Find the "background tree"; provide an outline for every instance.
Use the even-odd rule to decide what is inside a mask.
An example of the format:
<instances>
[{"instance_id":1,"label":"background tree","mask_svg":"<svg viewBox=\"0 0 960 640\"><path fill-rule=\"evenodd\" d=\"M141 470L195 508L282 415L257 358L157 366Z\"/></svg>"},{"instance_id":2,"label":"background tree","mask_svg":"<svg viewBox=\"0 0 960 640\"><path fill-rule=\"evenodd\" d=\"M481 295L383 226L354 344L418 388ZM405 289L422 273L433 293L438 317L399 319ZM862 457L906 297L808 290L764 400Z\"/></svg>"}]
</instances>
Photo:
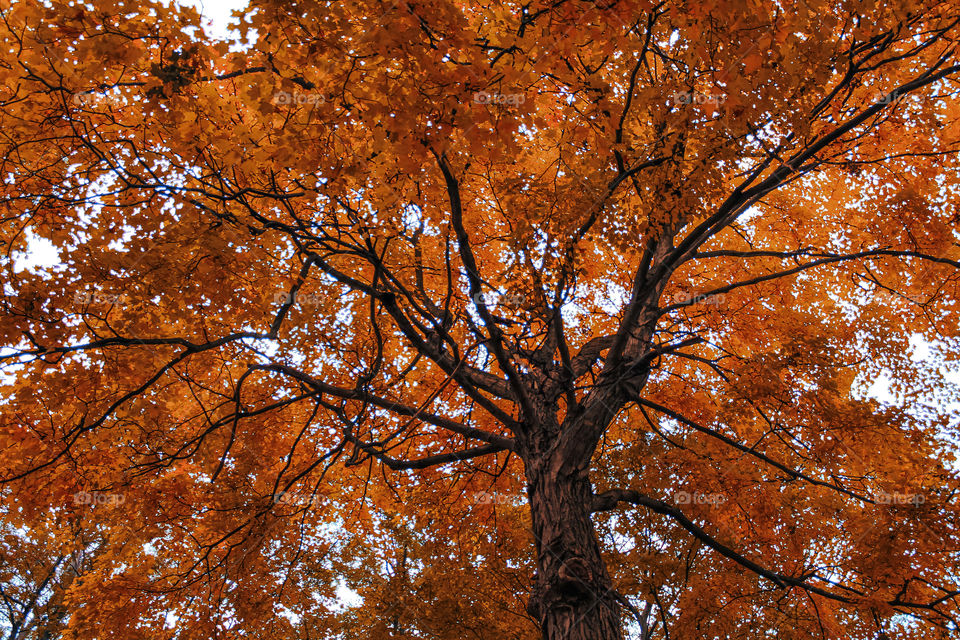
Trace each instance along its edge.
<instances>
[{"instance_id":1,"label":"background tree","mask_svg":"<svg viewBox=\"0 0 960 640\"><path fill-rule=\"evenodd\" d=\"M4 246L2 480L6 527L61 531L50 555L81 532L100 541L91 568L65 588L66 638L337 637L619 639L627 632L643 638L946 638L958 631L957 426L946 410L952 393L937 363L957 358L957 73L958 6L949 2L679 2L558 0L497 3L451 0L254 1L238 18L243 49L204 37L196 11L156 2L18 3L0 0L0 172L0 241ZM21 268L32 239L53 245L59 261L49 268ZM896 403L878 403L865 390L887 371ZM933 361L905 357L916 333L939 353ZM361 606L333 607L345 584L362 597Z\"/></svg>"},{"instance_id":2,"label":"background tree","mask_svg":"<svg viewBox=\"0 0 960 640\"><path fill-rule=\"evenodd\" d=\"M48 640L61 637L70 610L63 599L74 582L94 565L96 557L103 547L97 539L88 539L84 532L73 528L73 539L61 534L72 526L69 522L56 522L54 530L14 529L6 525L6 518L0 548L0 627L6 640Z\"/></svg>"}]
</instances>

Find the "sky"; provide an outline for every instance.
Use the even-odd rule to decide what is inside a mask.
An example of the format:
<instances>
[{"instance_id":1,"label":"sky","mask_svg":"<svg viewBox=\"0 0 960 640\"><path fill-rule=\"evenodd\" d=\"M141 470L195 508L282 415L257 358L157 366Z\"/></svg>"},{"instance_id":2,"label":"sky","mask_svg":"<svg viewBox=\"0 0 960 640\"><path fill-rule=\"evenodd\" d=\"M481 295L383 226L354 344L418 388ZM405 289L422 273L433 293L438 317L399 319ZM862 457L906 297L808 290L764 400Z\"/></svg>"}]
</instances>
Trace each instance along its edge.
<instances>
[{"instance_id":1,"label":"sky","mask_svg":"<svg viewBox=\"0 0 960 640\"><path fill-rule=\"evenodd\" d=\"M217 38L226 38L229 32L228 27L231 17L231 11L248 6L248 0L180 0L179 5L196 7L203 17L209 20L210 27L209 32Z\"/></svg>"}]
</instances>

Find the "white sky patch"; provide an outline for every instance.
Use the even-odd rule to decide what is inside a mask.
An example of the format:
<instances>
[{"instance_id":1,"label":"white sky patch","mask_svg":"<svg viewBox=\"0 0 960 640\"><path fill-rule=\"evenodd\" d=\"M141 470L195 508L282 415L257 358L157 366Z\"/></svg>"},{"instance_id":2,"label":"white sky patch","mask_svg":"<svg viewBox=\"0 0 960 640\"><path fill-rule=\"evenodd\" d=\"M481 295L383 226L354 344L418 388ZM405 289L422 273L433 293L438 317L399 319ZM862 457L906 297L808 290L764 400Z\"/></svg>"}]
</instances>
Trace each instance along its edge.
<instances>
[{"instance_id":1,"label":"white sky patch","mask_svg":"<svg viewBox=\"0 0 960 640\"><path fill-rule=\"evenodd\" d=\"M32 230L27 230L26 234L27 242L27 250L23 252L17 252L13 253L14 271L18 273L27 270L32 272L49 269L60 264L59 252L54 244L48 239L35 235Z\"/></svg>"},{"instance_id":2,"label":"white sky patch","mask_svg":"<svg viewBox=\"0 0 960 640\"><path fill-rule=\"evenodd\" d=\"M947 381L953 384L960 386L960 370L956 369L952 369L947 371L944 376Z\"/></svg>"},{"instance_id":3,"label":"white sky patch","mask_svg":"<svg viewBox=\"0 0 960 640\"><path fill-rule=\"evenodd\" d=\"M169 629L175 628L178 621L180 617L175 613L171 611L166 613L165 617L164 628Z\"/></svg>"},{"instance_id":4,"label":"white sky patch","mask_svg":"<svg viewBox=\"0 0 960 640\"><path fill-rule=\"evenodd\" d=\"M235 10L244 9L249 5L248 0L177 0L181 6L193 6L198 10L204 19L203 21L205 28L209 34L218 39L230 39L238 37L240 33L229 30L229 25L232 19L231 12Z\"/></svg>"},{"instance_id":5,"label":"white sky patch","mask_svg":"<svg viewBox=\"0 0 960 640\"><path fill-rule=\"evenodd\" d=\"M891 377L885 373L881 373L866 390L866 396L873 398L886 403L892 403L895 399L890 390L891 385L893 381Z\"/></svg>"},{"instance_id":6,"label":"white sky patch","mask_svg":"<svg viewBox=\"0 0 960 640\"><path fill-rule=\"evenodd\" d=\"M336 594L339 601L346 607L356 607L361 605L364 602L358 593L341 582L337 587Z\"/></svg>"},{"instance_id":7,"label":"white sky patch","mask_svg":"<svg viewBox=\"0 0 960 640\"><path fill-rule=\"evenodd\" d=\"M932 362L940 365L940 374L947 384L960 386L960 369L956 368L954 364L946 361L945 355L938 350L936 345L926 340L922 334L914 333L910 335L908 351L903 355L913 362ZM901 404L903 399L898 399L891 391L891 386L894 381L893 372L887 371L881 371L869 385L865 392L866 396L887 404ZM957 411L960 407L960 403L954 402L947 404L944 408L950 411Z\"/></svg>"},{"instance_id":8,"label":"white sky patch","mask_svg":"<svg viewBox=\"0 0 960 640\"><path fill-rule=\"evenodd\" d=\"M283 617L289 621L294 626L298 625L301 621L301 616L297 614L291 610L283 606L277 605L276 609L279 615Z\"/></svg>"},{"instance_id":9,"label":"white sky patch","mask_svg":"<svg viewBox=\"0 0 960 640\"><path fill-rule=\"evenodd\" d=\"M128 225L123 225L124 234L122 238L113 240L108 246L109 249L116 251L125 252L129 250L126 247L127 243L133 238L137 231L135 228Z\"/></svg>"},{"instance_id":10,"label":"white sky patch","mask_svg":"<svg viewBox=\"0 0 960 640\"><path fill-rule=\"evenodd\" d=\"M930 344L919 334L913 334L909 341L910 349L911 347L910 359L915 362L929 360L933 354Z\"/></svg>"}]
</instances>

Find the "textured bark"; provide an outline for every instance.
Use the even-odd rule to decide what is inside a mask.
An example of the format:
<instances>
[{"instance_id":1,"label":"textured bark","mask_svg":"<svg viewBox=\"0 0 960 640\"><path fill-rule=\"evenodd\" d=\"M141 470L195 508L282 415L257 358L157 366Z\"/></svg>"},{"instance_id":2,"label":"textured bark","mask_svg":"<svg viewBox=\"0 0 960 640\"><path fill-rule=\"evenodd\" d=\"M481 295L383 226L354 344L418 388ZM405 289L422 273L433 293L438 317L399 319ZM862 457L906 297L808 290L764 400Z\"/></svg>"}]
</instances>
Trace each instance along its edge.
<instances>
[{"instance_id":1,"label":"textured bark","mask_svg":"<svg viewBox=\"0 0 960 640\"><path fill-rule=\"evenodd\" d=\"M620 607L600 552L599 540L591 519L591 486L585 473L571 473L556 469L528 467L528 490L538 557L538 569L527 611L540 622L544 640L622 640L623 636L620 620Z\"/></svg>"}]
</instances>

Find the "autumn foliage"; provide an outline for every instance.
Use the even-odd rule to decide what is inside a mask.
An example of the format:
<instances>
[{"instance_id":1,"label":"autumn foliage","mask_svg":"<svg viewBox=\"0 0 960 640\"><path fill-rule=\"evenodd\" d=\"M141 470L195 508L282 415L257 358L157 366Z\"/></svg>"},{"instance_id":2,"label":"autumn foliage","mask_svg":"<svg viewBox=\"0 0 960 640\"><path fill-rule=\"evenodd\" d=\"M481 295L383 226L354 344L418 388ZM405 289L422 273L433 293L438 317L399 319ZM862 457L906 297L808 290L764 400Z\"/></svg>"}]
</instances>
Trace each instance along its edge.
<instances>
[{"instance_id":1,"label":"autumn foliage","mask_svg":"<svg viewBox=\"0 0 960 640\"><path fill-rule=\"evenodd\" d=\"M0 621L9 640L171 638L580 640L740 638L947 639L960 632L960 486L955 388L945 372L959 358L960 3L919 0L766 2L724 1L255 0L236 16L236 43L205 36L197 10L152 0L0 1L0 242L4 289L0 305ZM57 252L48 266L26 266L42 245Z\"/></svg>"}]
</instances>

